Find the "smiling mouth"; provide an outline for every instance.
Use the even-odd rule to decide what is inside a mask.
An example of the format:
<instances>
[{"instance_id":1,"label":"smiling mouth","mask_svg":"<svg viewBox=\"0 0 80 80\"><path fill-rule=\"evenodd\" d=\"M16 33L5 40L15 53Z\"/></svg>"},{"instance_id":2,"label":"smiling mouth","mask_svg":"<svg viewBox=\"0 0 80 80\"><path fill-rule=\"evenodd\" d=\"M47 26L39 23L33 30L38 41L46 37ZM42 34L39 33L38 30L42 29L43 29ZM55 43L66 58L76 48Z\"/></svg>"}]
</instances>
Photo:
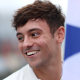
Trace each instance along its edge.
<instances>
[{"instance_id":1,"label":"smiling mouth","mask_svg":"<svg viewBox=\"0 0 80 80\"><path fill-rule=\"evenodd\" d=\"M29 52L24 53L28 56L34 55L38 53L40 51L32 51L30 52Z\"/></svg>"}]
</instances>

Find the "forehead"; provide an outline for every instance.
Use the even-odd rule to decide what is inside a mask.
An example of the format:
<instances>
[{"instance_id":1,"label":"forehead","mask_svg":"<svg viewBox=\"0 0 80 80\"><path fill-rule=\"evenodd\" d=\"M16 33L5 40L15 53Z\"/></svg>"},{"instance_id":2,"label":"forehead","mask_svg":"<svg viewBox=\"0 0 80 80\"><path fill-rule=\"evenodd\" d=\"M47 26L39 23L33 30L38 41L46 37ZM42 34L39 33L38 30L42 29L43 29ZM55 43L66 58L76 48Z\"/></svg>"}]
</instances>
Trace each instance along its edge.
<instances>
[{"instance_id":1,"label":"forehead","mask_svg":"<svg viewBox=\"0 0 80 80\"><path fill-rule=\"evenodd\" d=\"M23 26L21 26L17 28L17 32L23 32L28 31L35 28L38 29L45 31L49 31L50 32L49 26L48 25L45 20L42 20L38 19L36 20L30 20Z\"/></svg>"}]
</instances>

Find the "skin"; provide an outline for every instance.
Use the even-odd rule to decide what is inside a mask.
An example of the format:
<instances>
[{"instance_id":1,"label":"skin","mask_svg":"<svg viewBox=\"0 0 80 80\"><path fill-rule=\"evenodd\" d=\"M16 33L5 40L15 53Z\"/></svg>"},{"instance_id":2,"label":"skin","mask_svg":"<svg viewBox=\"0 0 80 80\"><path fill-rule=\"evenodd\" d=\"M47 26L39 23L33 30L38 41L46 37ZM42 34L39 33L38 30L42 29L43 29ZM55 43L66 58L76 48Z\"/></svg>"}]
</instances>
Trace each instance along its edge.
<instances>
[{"instance_id":1,"label":"skin","mask_svg":"<svg viewBox=\"0 0 80 80\"><path fill-rule=\"evenodd\" d=\"M62 71L61 60L61 45L63 41L64 37L64 27L62 26L59 27L54 34L51 34L50 29L48 25L45 20L41 20L40 19L36 20L29 20L25 25L18 28L17 31L17 36L19 43L19 48L25 58L29 64L32 68L36 75L36 76L42 80L60 80L61 75ZM25 54L29 52L34 52L35 50L36 54L29 56Z\"/></svg>"}]
</instances>

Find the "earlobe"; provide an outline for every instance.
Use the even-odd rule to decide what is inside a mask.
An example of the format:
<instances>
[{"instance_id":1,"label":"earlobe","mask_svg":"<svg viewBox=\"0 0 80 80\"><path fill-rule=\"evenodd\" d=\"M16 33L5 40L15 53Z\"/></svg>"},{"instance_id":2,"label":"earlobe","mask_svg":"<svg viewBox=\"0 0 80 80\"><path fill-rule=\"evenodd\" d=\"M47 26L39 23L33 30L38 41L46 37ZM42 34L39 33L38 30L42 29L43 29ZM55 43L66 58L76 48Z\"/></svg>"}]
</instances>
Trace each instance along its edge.
<instances>
[{"instance_id":1,"label":"earlobe","mask_svg":"<svg viewBox=\"0 0 80 80\"><path fill-rule=\"evenodd\" d=\"M57 41L58 43L62 43L64 39L65 34L65 30L63 26L60 26L57 31Z\"/></svg>"}]
</instances>

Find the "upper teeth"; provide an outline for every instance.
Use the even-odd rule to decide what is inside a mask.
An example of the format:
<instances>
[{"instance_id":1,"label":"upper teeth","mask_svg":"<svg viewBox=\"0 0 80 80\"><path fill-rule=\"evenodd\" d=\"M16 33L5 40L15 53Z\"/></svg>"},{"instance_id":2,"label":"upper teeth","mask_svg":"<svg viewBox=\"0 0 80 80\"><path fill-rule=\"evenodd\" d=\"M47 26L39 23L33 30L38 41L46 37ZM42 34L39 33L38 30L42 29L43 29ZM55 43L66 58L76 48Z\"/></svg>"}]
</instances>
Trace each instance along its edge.
<instances>
[{"instance_id":1,"label":"upper teeth","mask_svg":"<svg viewBox=\"0 0 80 80\"><path fill-rule=\"evenodd\" d=\"M38 52L34 51L32 52L28 52L27 55L29 56L37 53Z\"/></svg>"}]
</instances>

